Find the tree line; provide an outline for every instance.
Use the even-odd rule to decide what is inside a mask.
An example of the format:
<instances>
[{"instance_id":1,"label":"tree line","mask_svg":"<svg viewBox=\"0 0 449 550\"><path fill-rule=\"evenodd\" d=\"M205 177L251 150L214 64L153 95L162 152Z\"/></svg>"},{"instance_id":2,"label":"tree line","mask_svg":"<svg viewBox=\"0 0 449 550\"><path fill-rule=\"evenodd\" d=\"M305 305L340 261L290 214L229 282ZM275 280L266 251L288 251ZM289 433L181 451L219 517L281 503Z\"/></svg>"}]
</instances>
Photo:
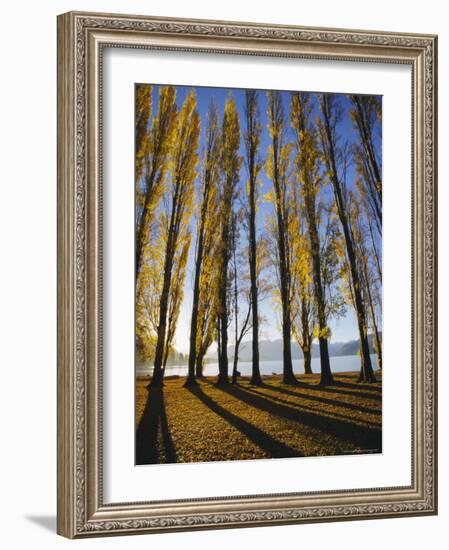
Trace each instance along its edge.
<instances>
[{"instance_id":1,"label":"tree line","mask_svg":"<svg viewBox=\"0 0 449 550\"><path fill-rule=\"evenodd\" d=\"M382 270L381 243L382 219L382 168L380 155L381 105L378 96L346 95L346 109L340 95L266 91L266 118L260 116L261 91L246 90L240 112L232 95L227 96L221 118L213 98L203 122L200 118L195 90L188 92L181 106L177 106L175 86L163 86L158 89L157 107L153 109L155 89L147 84L136 86L135 148L136 222L136 348L139 359L154 362L151 385L162 385L168 357L171 353L182 303L189 255L193 254L193 288L188 361L187 386L202 378L205 355L215 341L218 353L218 385L238 381L238 352L244 337L252 334L252 384L261 385L259 346L262 318L259 310L260 302L270 296L279 314L283 346L283 382L295 384L291 346L294 337L303 352L305 373L311 373L312 341L319 343L322 385L333 381L329 357L330 319L344 316L351 307L356 317L360 343L360 382L375 382L367 331L372 332L380 369L382 354L381 315ZM262 195L262 172L271 184L268 191ZM263 202L271 205L263 219L258 215ZM233 365L228 356L228 345L234 344ZM341 129L344 123L351 132L351 141ZM262 145L265 124L268 144Z\"/></svg>"}]
</instances>

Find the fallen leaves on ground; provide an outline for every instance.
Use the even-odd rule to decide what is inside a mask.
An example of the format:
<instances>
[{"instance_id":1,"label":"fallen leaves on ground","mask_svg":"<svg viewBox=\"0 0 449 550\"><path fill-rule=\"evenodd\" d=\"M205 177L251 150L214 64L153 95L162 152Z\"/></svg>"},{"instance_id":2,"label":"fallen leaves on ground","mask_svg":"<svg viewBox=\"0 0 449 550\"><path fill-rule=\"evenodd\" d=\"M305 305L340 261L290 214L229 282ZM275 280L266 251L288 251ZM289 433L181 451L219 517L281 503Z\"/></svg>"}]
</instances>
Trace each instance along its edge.
<instances>
[{"instance_id":1,"label":"fallen leaves on ground","mask_svg":"<svg viewBox=\"0 0 449 550\"><path fill-rule=\"evenodd\" d=\"M265 377L263 386L252 386L247 378L240 378L237 385L216 386L214 378L205 378L192 388L183 387L185 378L175 377L165 380L163 388L147 390L148 379L137 379L136 389L137 463L196 462L255 459L278 457L323 456L381 451L381 380L374 384L358 384L356 373L335 375L335 384L320 388L318 375L298 376L299 384L294 386L283 384L280 376Z\"/></svg>"}]
</instances>

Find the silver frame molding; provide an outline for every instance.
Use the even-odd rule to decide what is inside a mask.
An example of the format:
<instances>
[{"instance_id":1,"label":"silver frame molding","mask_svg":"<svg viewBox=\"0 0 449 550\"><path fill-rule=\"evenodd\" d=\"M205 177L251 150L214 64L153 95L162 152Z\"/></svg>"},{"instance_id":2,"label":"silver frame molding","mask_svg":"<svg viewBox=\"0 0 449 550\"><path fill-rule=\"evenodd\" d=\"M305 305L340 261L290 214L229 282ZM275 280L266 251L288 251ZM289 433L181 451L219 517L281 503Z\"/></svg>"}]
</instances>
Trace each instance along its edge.
<instances>
[{"instance_id":1,"label":"silver frame molding","mask_svg":"<svg viewBox=\"0 0 449 550\"><path fill-rule=\"evenodd\" d=\"M437 129L437 36L428 35L313 28L245 23L71 12L58 16L58 512L57 529L59 534L72 538L92 536L272 525L295 523L428 515L437 513ZM230 497L156 502L103 504L102 491L102 334L101 303L102 289L101 72L103 47L124 47L194 51L228 54L283 56L302 58L408 64L412 70L412 183L412 325L412 485L405 487Z\"/></svg>"}]
</instances>

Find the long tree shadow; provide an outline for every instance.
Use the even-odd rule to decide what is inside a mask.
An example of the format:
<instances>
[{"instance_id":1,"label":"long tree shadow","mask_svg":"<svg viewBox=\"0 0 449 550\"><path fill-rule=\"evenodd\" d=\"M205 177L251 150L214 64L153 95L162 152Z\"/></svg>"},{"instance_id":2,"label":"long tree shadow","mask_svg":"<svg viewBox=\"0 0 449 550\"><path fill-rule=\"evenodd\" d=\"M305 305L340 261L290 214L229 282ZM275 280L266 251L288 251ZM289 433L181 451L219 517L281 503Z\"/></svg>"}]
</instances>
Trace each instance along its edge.
<instances>
[{"instance_id":1,"label":"long tree shadow","mask_svg":"<svg viewBox=\"0 0 449 550\"><path fill-rule=\"evenodd\" d=\"M307 426L332 435L351 443L360 449L381 451L381 444L382 440L380 426L378 429L367 427L363 427L350 421L339 420L323 416L318 413L307 412L301 409L275 403L261 396L252 394L242 387L231 386L219 388L223 391L229 394L251 406L283 418L294 421Z\"/></svg>"},{"instance_id":2,"label":"long tree shadow","mask_svg":"<svg viewBox=\"0 0 449 550\"><path fill-rule=\"evenodd\" d=\"M148 397L145 408L136 432L136 464L141 465L145 464L168 463L172 463L177 462L176 451L173 444L168 425L164 401L163 388L151 387L148 390ZM161 439L161 445L158 443Z\"/></svg>"},{"instance_id":3,"label":"long tree shadow","mask_svg":"<svg viewBox=\"0 0 449 550\"><path fill-rule=\"evenodd\" d=\"M342 401L335 400L320 396L315 396L308 393L303 393L300 386L297 391L277 386L267 384L266 387L272 391L281 393L303 399L324 403L329 405L358 411L370 414L381 415L381 411L380 410ZM246 391L250 389L245 387Z\"/></svg>"},{"instance_id":4,"label":"long tree shadow","mask_svg":"<svg viewBox=\"0 0 449 550\"><path fill-rule=\"evenodd\" d=\"M267 394L263 392L258 388L245 387L244 390L255 394L256 395L272 400L277 403L285 404L288 406L296 406L303 410L314 412L317 410L312 407L304 404L296 404L290 400L280 397L271 393ZM325 410L323 414L327 416L335 418L339 418L346 421L353 422L357 422L371 426L375 427L379 426L379 423L368 420L364 418L354 418L338 412L331 410ZM302 395L296 396L302 398ZM376 411L375 415L376 414L381 414Z\"/></svg>"},{"instance_id":5,"label":"long tree shadow","mask_svg":"<svg viewBox=\"0 0 449 550\"><path fill-rule=\"evenodd\" d=\"M335 380L331 386L322 386L318 384L313 384L309 382L299 381L299 384L295 387L307 389L307 391L320 392L324 392L348 395L348 396L357 397L380 401L382 397L382 391L381 387L366 388L367 391L363 391L361 388L365 389L364 386L351 385L351 384ZM264 380L264 385L278 388L278 386L274 386L265 381ZM342 389L347 388L349 389Z\"/></svg>"},{"instance_id":6,"label":"long tree shadow","mask_svg":"<svg viewBox=\"0 0 449 550\"><path fill-rule=\"evenodd\" d=\"M347 395L351 397L357 397L369 399L376 401L381 401L382 397L382 388L377 386L370 386L358 384L353 384L346 382L341 382L338 380L334 380L332 386L324 386L299 379L297 379L297 383L290 387L301 389L314 392L324 392L334 394L333 393ZM266 378L263 378L263 383L259 386L253 386L255 387L278 388L279 386L272 385ZM204 378L203 382L212 385L216 384L206 378ZM238 383L233 385L242 386ZM367 389L365 391L361 390L361 388ZM347 387L349 389L343 389L343 387Z\"/></svg>"},{"instance_id":7,"label":"long tree shadow","mask_svg":"<svg viewBox=\"0 0 449 550\"><path fill-rule=\"evenodd\" d=\"M342 387L354 389L356 390L361 388L366 391L375 393L381 391L381 385L377 385L381 381L377 379L377 383L371 384L364 383L360 382L350 381L352 382L344 381L340 379L335 381L335 385Z\"/></svg>"},{"instance_id":8,"label":"long tree shadow","mask_svg":"<svg viewBox=\"0 0 449 550\"><path fill-rule=\"evenodd\" d=\"M211 397L204 393L200 385L186 388L201 401L205 405L218 415L228 422L247 437L251 441L271 456L279 458L296 457L304 456L302 453L292 448L273 438L265 432L227 410L215 402Z\"/></svg>"}]
</instances>

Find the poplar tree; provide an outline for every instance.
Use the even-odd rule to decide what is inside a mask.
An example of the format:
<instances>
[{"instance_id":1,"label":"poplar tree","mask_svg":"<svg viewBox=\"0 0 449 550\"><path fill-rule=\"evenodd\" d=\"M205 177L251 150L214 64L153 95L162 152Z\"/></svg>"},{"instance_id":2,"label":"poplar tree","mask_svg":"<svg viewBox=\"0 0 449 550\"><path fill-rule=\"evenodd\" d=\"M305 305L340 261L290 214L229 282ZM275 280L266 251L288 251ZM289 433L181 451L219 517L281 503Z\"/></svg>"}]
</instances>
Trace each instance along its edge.
<instances>
[{"instance_id":1,"label":"poplar tree","mask_svg":"<svg viewBox=\"0 0 449 550\"><path fill-rule=\"evenodd\" d=\"M195 384L195 365L202 365L205 344L203 334L197 332L206 330L206 320L204 316L209 309L203 301L208 299L207 295L203 297L202 317L199 324L200 300L200 293L211 293L212 278L207 273L203 274L204 270L203 266L206 255L210 255L214 252L213 242L211 238L216 220L217 208L217 190L220 172L220 147L221 143L217 109L214 102L211 102L208 112L201 172L201 185L199 195L199 204L197 224L197 233L194 280L190 334L190 341L188 365L188 374L186 385ZM198 370L202 370L201 366Z\"/></svg>"},{"instance_id":2,"label":"poplar tree","mask_svg":"<svg viewBox=\"0 0 449 550\"><path fill-rule=\"evenodd\" d=\"M228 348L229 304L230 297L228 292L229 282L229 263L231 251L231 228L233 207L239 181L242 159L239 154L240 140L240 128L239 119L234 99L230 96L226 101L224 109L221 132L222 136L221 173L220 202L220 248L219 252L218 313L219 371L217 384L229 384L229 368L227 346Z\"/></svg>"},{"instance_id":3,"label":"poplar tree","mask_svg":"<svg viewBox=\"0 0 449 550\"><path fill-rule=\"evenodd\" d=\"M152 86L147 84L137 84L135 90L135 102L136 106L135 113L135 153L136 157L135 174L136 187L139 185L143 173L144 165L144 160L148 149L149 135L149 126L152 110Z\"/></svg>"},{"instance_id":4,"label":"poplar tree","mask_svg":"<svg viewBox=\"0 0 449 550\"><path fill-rule=\"evenodd\" d=\"M194 184L197 173L196 168L198 160L198 144L200 125L200 119L196 107L196 94L192 91L187 95L176 121L170 158L170 179L166 194L164 198L167 211L167 239L164 256L163 281L160 298L158 326L153 375L151 385L158 386L162 384L164 359L168 325L168 309L170 292L174 284L174 275L175 257L183 243L183 236L189 224L193 204Z\"/></svg>"},{"instance_id":5,"label":"poplar tree","mask_svg":"<svg viewBox=\"0 0 449 550\"><path fill-rule=\"evenodd\" d=\"M263 165L259 150L262 130L258 105L258 93L254 90L245 90L245 113L246 130L244 136L246 169L248 174L247 191L247 219L248 231L250 276L252 340L252 369L251 384L262 385L262 379L260 373L259 350L259 330L257 260L257 237L256 218L258 198L258 190L259 184L258 177Z\"/></svg>"},{"instance_id":6,"label":"poplar tree","mask_svg":"<svg viewBox=\"0 0 449 550\"><path fill-rule=\"evenodd\" d=\"M295 132L296 144L295 169L297 178L304 204L304 210L308 230L314 293L317 317L317 328L316 335L318 339L320 351L321 375L320 384L330 384L333 380L330 365L328 346L329 329L327 325L325 298L325 291L323 287L321 272L321 253L320 238L318 228L319 224L318 201L320 189L322 182L320 171L319 154L314 134L308 120L311 114L310 93L294 93L291 99L291 124Z\"/></svg>"},{"instance_id":7,"label":"poplar tree","mask_svg":"<svg viewBox=\"0 0 449 550\"><path fill-rule=\"evenodd\" d=\"M138 204L141 211L137 213L135 270L137 279L141 266L146 245L148 241L148 233L154 217L154 212L163 192L164 181L168 166L168 159L173 141L177 111L175 100L176 95L175 88L171 86L161 87L159 93L157 114L150 123L151 109L151 88L147 85L137 86L136 99L136 181Z\"/></svg>"},{"instance_id":8,"label":"poplar tree","mask_svg":"<svg viewBox=\"0 0 449 550\"><path fill-rule=\"evenodd\" d=\"M292 282L292 301L291 305L292 327L292 333L303 354L304 368L304 374L312 374L311 362L312 354L312 347L316 315L316 309L314 301L310 248L309 241L303 220L303 213L299 200L296 200L291 223L291 228L293 233L291 254L292 260L291 274Z\"/></svg>"},{"instance_id":9,"label":"poplar tree","mask_svg":"<svg viewBox=\"0 0 449 550\"><path fill-rule=\"evenodd\" d=\"M191 233L185 226L183 233L180 237L179 242L180 243L174 259L173 280L169 293L168 316L166 339L164 346L163 365L163 374L165 371L168 357L174 350L172 346L175 335L181 307L184 296L184 285L186 274L186 269L191 240Z\"/></svg>"},{"instance_id":10,"label":"poplar tree","mask_svg":"<svg viewBox=\"0 0 449 550\"><path fill-rule=\"evenodd\" d=\"M374 336L374 345L378 358L378 367L382 370L382 343L376 313L376 302L378 301L376 284L375 269L372 268L372 260L368 246L368 239L366 227L362 220L362 209L360 203L354 195L351 204L351 220L358 259L358 262L361 267L362 283L363 293L365 297L365 301L368 305L368 312Z\"/></svg>"},{"instance_id":11,"label":"poplar tree","mask_svg":"<svg viewBox=\"0 0 449 550\"><path fill-rule=\"evenodd\" d=\"M245 268L249 258L248 249L241 250L240 244L240 226L242 225L243 211L233 212L233 221L231 229L232 296L232 308L234 316L234 351L232 375L232 384L237 383L238 375L238 370L237 370L240 346L244 337L251 329L251 313L252 309L251 298L251 293L247 284L249 277L248 271Z\"/></svg>"},{"instance_id":12,"label":"poplar tree","mask_svg":"<svg viewBox=\"0 0 449 550\"><path fill-rule=\"evenodd\" d=\"M350 99L353 105L350 115L359 137L359 141L354 147L354 154L358 173L362 176L366 189L366 195L373 215L374 215L379 233L381 236L382 218L382 169L381 158L376 147L376 142L380 137L381 127L379 123L381 116L381 98L377 96L365 95L351 95Z\"/></svg>"},{"instance_id":13,"label":"poplar tree","mask_svg":"<svg viewBox=\"0 0 449 550\"><path fill-rule=\"evenodd\" d=\"M200 277L200 287L198 317L198 325L196 347L195 375L198 379L203 376L204 360L206 354L213 342L216 333L216 329L218 305L217 287L219 279L218 267L215 254L217 250L215 240L215 236L211 224L205 240L205 248L212 252L206 253L203 260L203 266Z\"/></svg>"},{"instance_id":14,"label":"poplar tree","mask_svg":"<svg viewBox=\"0 0 449 550\"><path fill-rule=\"evenodd\" d=\"M359 333L361 350L361 368L359 380L365 382L376 382L372 366L367 335L367 322L365 306L362 293L360 269L357 263L356 251L354 245L354 239L349 221L348 202L345 180L345 165L344 152L339 146L337 128L342 119L342 109L335 96L324 94L319 97L322 116L318 122L319 135L323 159L327 170L327 176L333 187L336 207L342 229L348 260L348 265L350 273ZM339 162L342 166L338 167Z\"/></svg>"},{"instance_id":15,"label":"poplar tree","mask_svg":"<svg viewBox=\"0 0 449 550\"><path fill-rule=\"evenodd\" d=\"M290 281L290 267L288 251L288 236L287 232L289 213L288 203L290 158L291 147L285 138L285 118L281 95L275 91L267 92L268 106L267 112L268 118L268 126L271 143L269 147L265 167L266 172L273 185L273 193L268 194L268 198L274 203L276 223L276 245L278 260L278 270L280 285L280 294L283 349L283 381L287 384L293 384L297 382L294 376L291 349L291 318L290 295L291 288Z\"/></svg>"}]
</instances>

